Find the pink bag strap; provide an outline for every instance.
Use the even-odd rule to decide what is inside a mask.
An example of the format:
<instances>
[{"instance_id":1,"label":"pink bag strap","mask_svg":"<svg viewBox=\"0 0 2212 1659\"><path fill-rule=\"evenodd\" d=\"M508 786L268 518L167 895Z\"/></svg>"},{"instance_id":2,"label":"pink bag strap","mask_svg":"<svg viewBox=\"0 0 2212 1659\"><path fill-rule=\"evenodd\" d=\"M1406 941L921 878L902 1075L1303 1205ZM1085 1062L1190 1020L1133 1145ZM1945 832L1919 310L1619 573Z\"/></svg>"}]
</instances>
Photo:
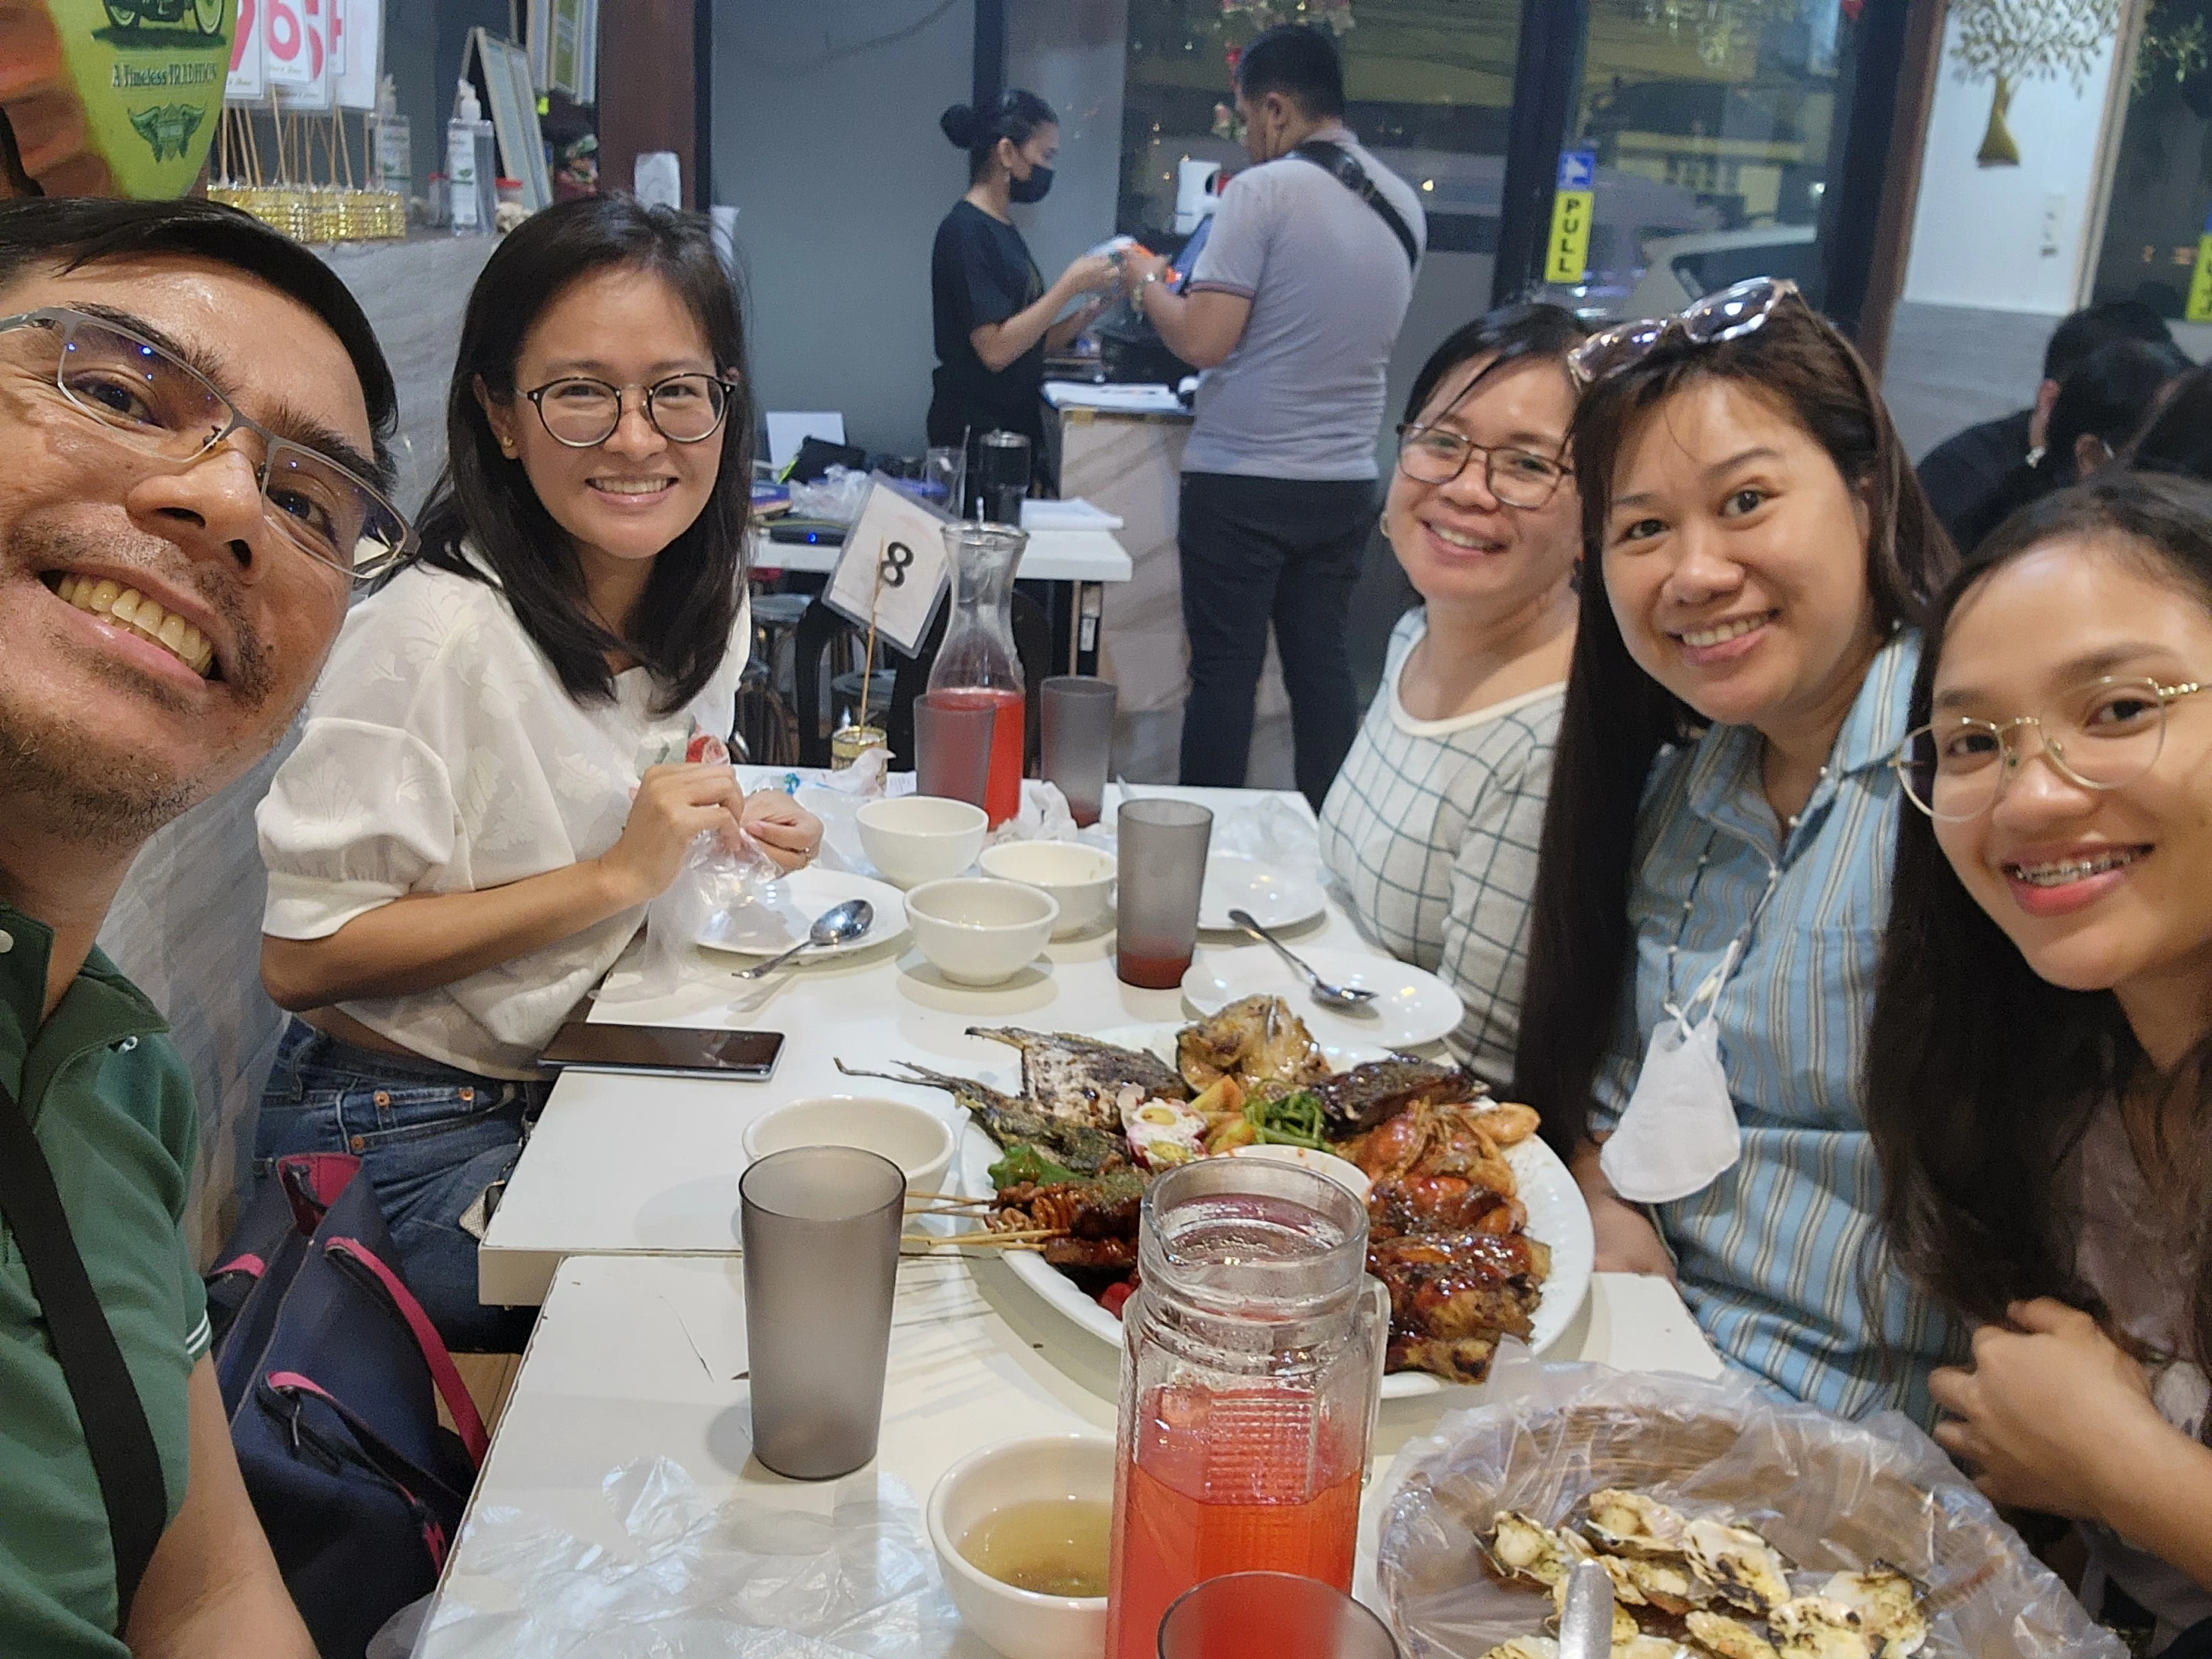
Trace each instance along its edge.
<instances>
[{"instance_id":1,"label":"pink bag strap","mask_svg":"<svg viewBox=\"0 0 2212 1659\"><path fill-rule=\"evenodd\" d=\"M488 1436L476 1407L448 1352L422 1307L395 1272L356 1238L337 1237L325 1243L325 1253L337 1253L357 1261L376 1279L410 1329L473 1464L480 1468L488 1447Z\"/></svg>"}]
</instances>

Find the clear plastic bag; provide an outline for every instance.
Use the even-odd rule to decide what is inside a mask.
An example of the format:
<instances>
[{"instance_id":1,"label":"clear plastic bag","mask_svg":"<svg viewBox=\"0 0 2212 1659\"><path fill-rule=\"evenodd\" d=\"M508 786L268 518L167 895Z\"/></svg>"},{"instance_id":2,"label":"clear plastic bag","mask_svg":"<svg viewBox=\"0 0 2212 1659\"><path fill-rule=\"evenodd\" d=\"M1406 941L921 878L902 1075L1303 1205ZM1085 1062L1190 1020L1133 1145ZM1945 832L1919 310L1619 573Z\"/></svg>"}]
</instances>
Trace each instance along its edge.
<instances>
[{"instance_id":1,"label":"clear plastic bag","mask_svg":"<svg viewBox=\"0 0 2212 1659\"><path fill-rule=\"evenodd\" d=\"M641 979L629 993L634 996L662 996L702 972L719 972L724 963L702 971L695 946L703 937L741 940L755 932L772 939L788 931L788 919L781 913L781 869L740 832L735 848L718 831L708 831L695 838L676 880L647 906L646 945L638 964Z\"/></svg>"},{"instance_id":2,"label":"clear plastic bag","mask_svg":"<svg viewBox=\"0 0 2212 1659\"><path fill-rule=\"evenodd\" d=\"M611 1550L530 1521L511 1507L479 1505L461 1540L457 1571L449 1574L424 1630L422 1650L447 1659L871 1659L949 1655L961 1632L912 1496L891 1476L855 1476L838 1484L834 1511L763 1510L759 1493L723 1507L709 1504L682 1466L657 1457L611 1470L603 1490L626 1543Z\"/></svg>"},{"instance_id":3,"label":"clear plastic bag","mask_svg":"<svg viewBox=\"0 0 2212 1659\"><path fill-rule=\"evenodd\" d=\"M1611 1486L1638 1490L1692 1514L1712 1514L1756 1529L1802 1571L1790 1575L1794 1589L1814 1590L1831 1572L1887 1561L1925 1589L1932 1627L1920 1659L2126 1659L2119 1639L2099 1627L1927 1435L1896 1412L1856 1423L1765 1395L1736 1374L1713 1380L1527 1361L1496 1370L1481 1404L1443 1419L1433 1437L1407 1443L1392 1466L1380 1506L1377 1579L1392 1620L1414 1659L1477 1659L1501 1641L1539 1632L1553 1611L1548 1595L1525 1584L1503 1583L1486 1570L1480 1543L1501 1510L1518 1510L1550 1526L1574 1518L1590 1492Z\"/></svg>"},{"instance_id":4,"label":"clear plastic bag","mask_svg":"<svg viewBox=\"0 0 2212 1659\"><path fill-rule=\"evenodd\" d=\"M831 465L821 480L812 483L793 483L790 487L792 515L798 518L817 519L850 525L860 514L873 480L870 471Z\"/></svg>"}]
</instances>

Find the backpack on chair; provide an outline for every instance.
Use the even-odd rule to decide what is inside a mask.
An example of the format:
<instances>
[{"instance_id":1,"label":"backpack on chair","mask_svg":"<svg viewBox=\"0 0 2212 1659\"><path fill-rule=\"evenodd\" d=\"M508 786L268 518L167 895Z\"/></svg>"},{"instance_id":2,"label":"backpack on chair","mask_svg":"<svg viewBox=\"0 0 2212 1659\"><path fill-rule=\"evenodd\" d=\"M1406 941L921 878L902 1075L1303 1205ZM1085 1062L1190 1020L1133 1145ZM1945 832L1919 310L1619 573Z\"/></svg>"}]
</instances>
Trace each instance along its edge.
<instances>
[{"instance_id":1,"label":"backpack on chair","mask_svg":"<svg viewBox=\"0 0 2212 1659\"><path fill-rule=\"evenodd\" d=\"M369 1640L392 1613L434 1589L486 1446L485 1430L458 1371L425 1312L390 1264L397 1259L373 1188L352 1156L315 1153L283 1157L253 1198L207 1285L215 1365L245 1483L289 1589L324 1659L362 1659ZM459 1433L440 1425L436 1403L442 1398Z\"/></svg>"}]
</instances>

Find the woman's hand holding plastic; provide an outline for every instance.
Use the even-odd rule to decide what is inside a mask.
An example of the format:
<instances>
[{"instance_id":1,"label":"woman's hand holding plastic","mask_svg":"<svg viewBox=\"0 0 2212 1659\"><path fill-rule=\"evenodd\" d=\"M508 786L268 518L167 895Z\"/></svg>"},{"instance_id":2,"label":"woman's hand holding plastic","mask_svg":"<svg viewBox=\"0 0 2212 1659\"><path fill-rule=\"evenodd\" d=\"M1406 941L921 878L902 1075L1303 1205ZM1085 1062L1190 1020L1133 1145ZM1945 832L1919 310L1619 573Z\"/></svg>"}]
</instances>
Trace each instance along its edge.
<instances>
[{"instance_id":1,"label":"woman's hand holding plastic","mask_svg":"<svg viewBox=\"0 0 2212 1659\"><path fill-rule=\"evenodd\" d=\"M2011 1304L2006 1323L1979 1327L1972 1339L1972 1365L1940 1369L1930 1376L1930 1395L1948 1417L1934 1429L1939 1444L1972 1465L1976 1484L1993 1502L2079 1519L2113 1522L2114 1494L2130 1484L2130 1472L2156 1460L2155 1442L2180 1435L2158 1414L2142 1367L2112 1340L2088 1315L2049 1297Z\"/></svg>"},{"instance_id":2,"label":"woman's hand holding plastic","mask_svg":"<svg viewBox=\"0 0 2212 1659\"><path fill-rule=\"evenodd\" d=\"M644 771L619 840L598 860L615 883L626 905L646 902L665 891L676 878L694 841L702 833L719 831L735 849L747 800L728 764L659 764Z\"/></svg>"},{"instance_id":3,"label":"woman's hand holding plastic","mask_svg":"<svg viewBox=\"0 0 2212 1659\"><path fill-rule=\"evenodd\" d=\"M803 867L817 854L824 832L821 821L781 791L762 788L745 799L740 816L744 833L762 853L786 872Z\"/></svg>"},{"instance_id":4,"label":"woman's hand holding plastic","mask_svg":"<svg viewBox=\"0 0 2212 1659\"><path fill-rule=\"evenodd\" d=\"M1103 253L1081 255L1067 266L1060 276L1059 285L1069 295L1113 289L1116 280L1116 264L1110 256Z\"/></svg>"}]
</instances>

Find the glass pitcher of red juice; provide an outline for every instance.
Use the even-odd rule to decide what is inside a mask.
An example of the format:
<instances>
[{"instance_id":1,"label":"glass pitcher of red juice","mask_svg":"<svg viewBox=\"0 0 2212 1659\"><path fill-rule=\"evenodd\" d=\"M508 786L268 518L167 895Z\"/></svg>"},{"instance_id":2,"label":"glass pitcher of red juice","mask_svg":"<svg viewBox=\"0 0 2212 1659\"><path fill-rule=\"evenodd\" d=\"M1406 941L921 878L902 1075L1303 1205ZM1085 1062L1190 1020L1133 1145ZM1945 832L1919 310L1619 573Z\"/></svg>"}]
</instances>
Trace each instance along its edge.
<instances>
[{"instance_id":1,"label":"glass pitcher of red juice","mask_svg":"<svg viewBox=\"0 0 2212 1659\"><path fill-rule=\"evenodd\" d=\"M1310 1577L1351 1590L1361 1487L1379 1394L1389 1319L1388 1291L1365 1273L1367 1216L1362 1203L1340 1184L1291 1164L1219 1158L1182 1165L1154 1181L1144 1199L1139 1248L1141 1288L1126 1303L1106 1659L1154 1659L1159 1623L1171 1602L1200 1581L1261 1568Z\"/></svg>"},{"instance_id":2,"label":"glass pitcher of red juice","mask_svg":"<svg viewBox=\"0 0 2212 1659\"><path fill-rule=\"evenodd\" d=\"M1026 532L1008 526L974 522L945 524L942 532L952 564L952 607L946 634L929 676L927 690L939 704L991 708L995 714L984 806L993 828L1018 815L1024 756L1024 682L1013 638L1012 609L1014 575L1026 544Z\"/></svg>"}]
</instances>

